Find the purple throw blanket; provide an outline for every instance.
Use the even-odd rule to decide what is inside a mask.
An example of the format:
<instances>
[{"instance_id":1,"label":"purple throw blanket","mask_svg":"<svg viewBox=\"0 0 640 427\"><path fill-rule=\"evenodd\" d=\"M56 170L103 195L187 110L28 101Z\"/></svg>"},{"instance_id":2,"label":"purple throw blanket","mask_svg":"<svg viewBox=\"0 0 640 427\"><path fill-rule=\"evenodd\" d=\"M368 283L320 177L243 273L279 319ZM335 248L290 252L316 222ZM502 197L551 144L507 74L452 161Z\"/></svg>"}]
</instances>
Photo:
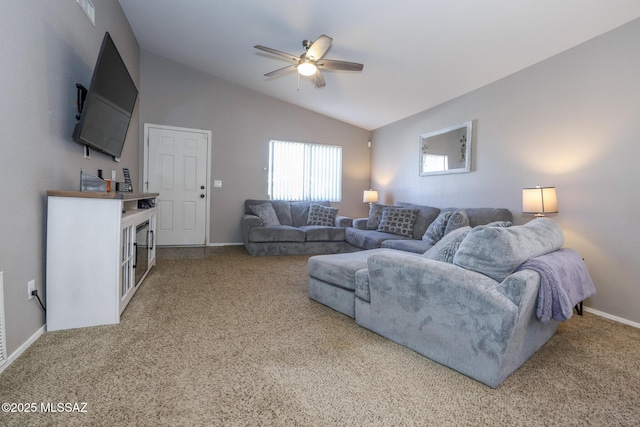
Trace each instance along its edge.
<instances>
[{"instance_id":1,"label":"purple throw blanket","mask_svg":"<svg viewBox=\"0 0 640 427\"><path fill-rule=\"evenodd\" d=\"M573 307L580 302L596 293L595 287L582 258L575 250L564 248L542 256L531 258L520 266L516 271L530 269L539 273L541 279L538 295L537 316L544 323L548 323L552 319L560 321L568 320L573 315Z\"/></svg>"}]
</instances>

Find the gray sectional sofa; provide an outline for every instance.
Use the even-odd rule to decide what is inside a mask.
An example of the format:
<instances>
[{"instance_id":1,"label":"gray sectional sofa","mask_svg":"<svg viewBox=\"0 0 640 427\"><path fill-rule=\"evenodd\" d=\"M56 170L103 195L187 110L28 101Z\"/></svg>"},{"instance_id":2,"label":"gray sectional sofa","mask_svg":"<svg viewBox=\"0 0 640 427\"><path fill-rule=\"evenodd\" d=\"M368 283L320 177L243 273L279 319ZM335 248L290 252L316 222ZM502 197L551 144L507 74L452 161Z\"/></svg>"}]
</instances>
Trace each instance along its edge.
<instances>
[{"instance_id":1,"label":"gray sectional sofa","mask_svg":"<svg viewBox=\"0 0 640 427\"><path fill-rule=\"evenodd\" d=\"M460 211L459 207L444 209L402 202L397 203L395 207L414 210L415 216L410 232L405 235L378 230L378 224L372 227L368 218L359 218L354 220L345 216L336 215L331 224L317 225L309 223L309 213L312 206L317 205L332 209L327 201L316 202L302 201L265 200L247 199L244 204L244 213L241 220L243 243L251 256L346 253L375 248L392 248L422 254L434 244L423 241L423 236L431 223L444 213ZM512 215L508 209L492 208L465 208L468 224L474 226L496 221L511 221ZM256 212L256 207L268 205L272 206L274 218L267 216L260 217L264 212ZM375 204L381 211L384 205Z\"/></svg>"},{"instance_id":2,"label":"gray sectional sofa","mask_svg":"<svg viewBox=\"0 0 640 427\"><path fill-rule=\"evenodd\" d=\"M500 208L449 208L441 209L433 207L403 202L398 202L395 206L406 209L413 209L417 211L412 231L408 235L379 231L379 221L372 221L368 218L353 219L353 227L346 229L346 241L357 248L362 249L391 248L421 254L428 250L434 244L424 241L423 237L428 228L441 213L463 210L468 218L468 224L472 227L498 221L511 222L512 214L508 209ZM383 209L385 205L373 204L370 210Z\"/></svg>"},{"instance_id":3,"label":"gray sectional sofa","mask_svg":"<svg viewBox=\"0 0 640 427\"><path fill-rule=\"evenodd\" d=\"M560 320L571 314L572 305L596 292L583 261L576 253L561 248L564 238L560 228L552 219L540 218L521 226L484 225L473 228L466 226L449 232L423 254L388 248L379 248L346 254L313 256L308 261L309 297L353 318L359 325L494 388L498 386L555 334ZM530 261L543 259L555 267L546 270L560 270L559 275L580 291L569 291L563 308L565 317L554 316L545 323L540 318L541 272L528 266Z\"/></svg>"},{"instance_id":4,"label":"gray sectional sofa","mask_svg":"<svg viewBox=\"0 0 640 427\"><path fill-rule=\"evenodd\" d=\"M352 226L352 218L337 215L337 208L330 208L330 203L326 201L318 202L296 202L277 200L258 200L250 199L245 201L241 223L244 245L251 256L279 255L312 254L328 254L350 252L358 249L345 241L345 228ZM317 221L310 221L310 211L313 205L318 205L333 211L335 218L324 225L316 225L323 222L324 217ZM259 208L269 205L273 208L271 215L262 213ZM263 215L262 219L256 213Z\"/></svg>"}]
</instances>

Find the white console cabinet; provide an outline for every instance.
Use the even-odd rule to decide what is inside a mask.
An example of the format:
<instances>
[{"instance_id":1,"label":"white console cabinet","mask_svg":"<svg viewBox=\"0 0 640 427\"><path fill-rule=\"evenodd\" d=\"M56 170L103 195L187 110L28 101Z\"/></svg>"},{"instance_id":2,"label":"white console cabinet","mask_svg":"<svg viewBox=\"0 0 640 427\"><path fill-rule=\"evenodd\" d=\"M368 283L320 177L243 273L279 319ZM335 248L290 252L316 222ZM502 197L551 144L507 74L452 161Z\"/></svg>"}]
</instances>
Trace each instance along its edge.
<instances>
[{"instance_id":1,"label":"white console cabinet","mask_svg":"<svg viewBox=\"0 0 640 427\"><path fill-rule=\"evenodd\" d=\"M58 191L49 191L47 213L46 315L48 331L119 323L120 315L155 262L155 231L157 212L156 201L158 193L113 193ZM146 204L148 208L139 207L139 202Z\"/></svg>"}]
</instances>

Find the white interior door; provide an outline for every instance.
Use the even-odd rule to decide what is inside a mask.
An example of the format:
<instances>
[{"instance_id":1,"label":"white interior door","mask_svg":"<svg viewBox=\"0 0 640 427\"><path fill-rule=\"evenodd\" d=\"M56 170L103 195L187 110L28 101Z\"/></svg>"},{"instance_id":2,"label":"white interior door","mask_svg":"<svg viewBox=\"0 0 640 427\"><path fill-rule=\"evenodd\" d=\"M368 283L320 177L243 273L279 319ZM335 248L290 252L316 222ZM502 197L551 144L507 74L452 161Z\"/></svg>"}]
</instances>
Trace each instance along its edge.
<instances>
[{"instance_id":1,"label":"white interior door","mask_svg":"<svg viewBox=\"0 0 640 427\"><path fill-rule=\"evenodd\" d=\"M146 163L147 191L154 193L159 193L157 226L157 245L177 246L188 245L206 245L208 201L208 173L209 141L210 131L206 131L145 124L146 141L148 142Z\"/></svg>"}]
</instances>

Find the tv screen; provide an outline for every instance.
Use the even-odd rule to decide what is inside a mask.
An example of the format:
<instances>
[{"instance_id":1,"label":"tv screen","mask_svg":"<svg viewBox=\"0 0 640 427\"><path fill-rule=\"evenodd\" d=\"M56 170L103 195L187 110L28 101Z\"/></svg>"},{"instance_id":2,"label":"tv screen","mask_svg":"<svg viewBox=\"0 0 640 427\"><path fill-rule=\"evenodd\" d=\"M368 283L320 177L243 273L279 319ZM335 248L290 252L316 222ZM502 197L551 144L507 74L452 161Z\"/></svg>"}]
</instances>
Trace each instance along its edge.
<instances>
[{"instance_id":1,"label":"tv screen","mask_svg":"<svg viewBox=\"0 0 640 427\"><path fill-rule=\"evenodd\" d=\"M73 140L80 144L87 145L94 149L117 158L121 155L138 91L108 31L104 37L93 74L90 86L78 122L75 127L73 135Z\"/></svg>"}]
</instances>

